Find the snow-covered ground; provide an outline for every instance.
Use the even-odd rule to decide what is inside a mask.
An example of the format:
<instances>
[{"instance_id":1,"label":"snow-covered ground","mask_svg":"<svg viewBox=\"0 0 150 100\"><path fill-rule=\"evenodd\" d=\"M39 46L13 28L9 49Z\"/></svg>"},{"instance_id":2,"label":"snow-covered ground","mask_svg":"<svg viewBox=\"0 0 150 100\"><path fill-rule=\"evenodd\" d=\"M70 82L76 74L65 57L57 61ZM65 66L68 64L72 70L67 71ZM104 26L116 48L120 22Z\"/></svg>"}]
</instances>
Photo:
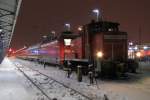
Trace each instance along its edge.
<instances>
[{"instance_id":1,"label":"snow-covered ground","mask_svg":"<svg viewBox=\"0 0 150 100\"><path fill-rule=\"evenodd\" d=\"M16 68L6 57L0 66L0 100L43 100L40 98L44 98L44 97L40 91L38 90L37 89L37 88L32 85L30 81L25 78L17 69L16 71ZM45 98L44 100L46 100Z\"/></svg>"},{"instance_id":2,"label":"snow-covered ground","mask_svg":"<svg viewBox=\"0 0 150 100\"><path fill-rule=\"evenodd\" d=\"M150 72L143 72L142 74L132 75L132 74L130 75L136 79L126 80L127 81L121 80L114 81L112 80L108 80L106 81L98 80L97 85L96 84L92 85L89 85L89 80L87 77L83 77L83 82L77 82L77 78L75 73L74 72L71 76L71 78L67 78L66 73L66 72L55 67L52 67L48 66L44 69L43 67L44 66L37 63L27 61L16 59L11 59L12 62L16 62L21 64L26 67L30 67L34 69L39 70L40 72L52 77L58 81L63 83L72 88L73 88L90 97L94 99L92 100L103 100L104 93L105 94L108 96L109 100L150 100Z\"/></svg>"},{"instance_id":3,"label":"snow-covered ground","mask_svg":"<svg viewBox=\"0 0 150 100\"><path fill-rule=\"evenodd\" d=\"M71 89L64 86L64 84L61 84L53 79L46 76L36 71L29 68L23 66L18 63L14 64L16 65L18 69L22 72L22 70L24 74L27 75L30 80L32 80L33 83L45 93L50 100L54 98L57 98L59 100L91 100L77 92Z\"/></svg>"}]
</instances>

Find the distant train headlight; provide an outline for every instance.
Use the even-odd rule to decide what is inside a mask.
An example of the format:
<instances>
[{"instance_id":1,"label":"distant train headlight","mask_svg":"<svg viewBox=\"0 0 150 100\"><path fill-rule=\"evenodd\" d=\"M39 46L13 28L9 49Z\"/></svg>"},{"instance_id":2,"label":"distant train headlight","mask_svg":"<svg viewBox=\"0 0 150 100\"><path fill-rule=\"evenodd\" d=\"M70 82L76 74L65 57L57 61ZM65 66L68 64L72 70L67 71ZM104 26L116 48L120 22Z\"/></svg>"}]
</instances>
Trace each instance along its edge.
<instances>
[{"instance_id":1,"label":"distant train headlight","mask_svg":"<svg viewBox=\"0 0 150 100\"><path fill-rule=\"evenodd\" d=\"M103 57L103 53L100 51L97 52L97 57L100 58L102 58Z\"/></svg>"}]
</instances>

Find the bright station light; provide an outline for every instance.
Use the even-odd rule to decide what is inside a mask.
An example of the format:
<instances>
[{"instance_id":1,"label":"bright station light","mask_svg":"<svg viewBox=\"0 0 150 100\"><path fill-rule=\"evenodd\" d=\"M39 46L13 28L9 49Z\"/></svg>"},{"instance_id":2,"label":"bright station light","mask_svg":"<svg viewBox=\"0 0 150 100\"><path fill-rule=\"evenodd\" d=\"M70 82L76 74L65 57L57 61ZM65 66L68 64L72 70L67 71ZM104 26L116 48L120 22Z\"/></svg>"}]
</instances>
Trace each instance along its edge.
<instances>
[{"instance_id":1,"label":"bright station light","mask_svg":"<svg viewBox=\"0 0 150 100\"><path fill-rule=\"evenodd\" d=\"M149 48L146 46L143 47L144 51L145 50Z\"/></svg>"},{"instance_id":2,"label":"bright station light","mask_svg":"<svg viewBox=\"0 0 150 100\"><path fill-rule=\"evenodd\" d=\"M100 15L99 9L94 9L93 12L94 13L96 14L97 20L98 22L99 20L99 13Z\"/></svg>"},{"instance_id":3,"label":"bright station light","mask_svg":"<svg viewBox=\"0 0 150 100\"><path fill-rule=\"evenodd\" d=\"M68 31L70 31L71 25L68 23L66 23L65 26Z\"/></svg>"},{"instance_id":4,"label":"bright station light","mask_svg":"<svg viewBox=\"0 0 150 100\"><path fill-rule=\"evenodd\" d=\"M135 48L134 46L134 50L137 50L138 49L137 45Z\"/></svg>"},{"instance_id":5,"label":"bright station light","mask_svg":"<svg viewBox=\"0 0 150 100\"><path fill-rule=\"evenodd\" d=\"M46 38L48 37L45 35L41 37Z\"/></svg>"},{"instance_id":6,"label":"bright station light","mask_svg":"<svg viewBox=\"0 0 150 100\"><path fill-rule=\"evenodd\" d=\"M94 9L93 12L97 14L99 14L99 9Z\"/></svg>"},{"instance_id":7,"label":"bright station light","mask_svg":"<svg viewBox=\"0 0 150 100\"><path fill-rule=\"evenodd\" d=\"M52 34L56 34L56 32L55 31L51 31Z\"/></svg>"},{"instance_id":8,"label":"bright station light","mask_svg":"<svg viewBox=\"0 0 150 100\"><path fill-rule=\"evenodd\" d=\"M133 50L133 48L131 47L129 47L129 50Z\"/></svg>"},{"instance_id":9,"label":"bright station light","mask_svg":"<svg viewBox=\"0 0 150 100\"><path fill-rule=\"evenodd\" d=\"M79 28L78 26L78 31L82 31L83 30L81 26Z\"/></svg>"},{"instance_id":10,"label":"bright station light","mask_svg":"<svg viewBox=\"0 0 150 100\"><path fill-rule=\"evenodd\" d=\"M129 45L132 46L133 44L133 42L129 42Z\"/></svg>"}]
</instances>

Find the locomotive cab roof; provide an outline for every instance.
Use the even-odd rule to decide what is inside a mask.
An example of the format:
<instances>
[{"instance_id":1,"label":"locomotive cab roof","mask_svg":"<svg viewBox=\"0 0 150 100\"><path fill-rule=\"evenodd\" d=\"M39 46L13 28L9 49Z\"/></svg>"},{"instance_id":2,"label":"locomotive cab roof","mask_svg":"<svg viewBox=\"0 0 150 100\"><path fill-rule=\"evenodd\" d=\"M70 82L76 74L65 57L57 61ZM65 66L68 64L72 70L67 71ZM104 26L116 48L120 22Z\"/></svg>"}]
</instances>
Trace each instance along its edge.
<instances>
[{"instance_id":1,"label":"locomotive cab roof","mask_svg":"<svg viewBox=\"0 0 150 100\"><path fill-rule=\"evenodd\" d=\"M87 27L85 28L89 31L88 32L92 33L101 32L106 32L119 31L119 26L120 24L115 22L105 21L99 21L97 22L93 20L92 19L91 23L88 24L83 27Z\"/></svg>"}]
</instances>

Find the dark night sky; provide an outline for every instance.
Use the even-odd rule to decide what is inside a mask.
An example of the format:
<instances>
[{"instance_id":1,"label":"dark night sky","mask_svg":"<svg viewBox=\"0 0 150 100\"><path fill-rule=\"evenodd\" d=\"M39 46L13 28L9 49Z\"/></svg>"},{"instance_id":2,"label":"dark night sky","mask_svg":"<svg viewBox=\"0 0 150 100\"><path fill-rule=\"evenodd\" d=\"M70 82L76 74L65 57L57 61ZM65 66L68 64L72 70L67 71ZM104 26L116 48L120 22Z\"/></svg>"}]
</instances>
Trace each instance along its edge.
<instances>
[{"instance_id":1,"label":"dark night sky","mask_svg":"<svg viewBox=\"0 0 150 100\"><path fill-rule=\"evenodd\" d=\"M128 33L129 40L138 41L139 26L140 27L141 25L142 41L143 42L150 42L149 40L150 34L150 12L149 14L150 8L150 0L23 0L15 30L11 44L12 48L21 48L25 45L31 45L36 43L39 42L40 37L44 35L47 35L51 30L55 30L56 32L60 32L62 31L64 26L62 25L67 22L71 23L72 29L74 29L81 25L88 23L93 17L92 9L97 8L101 9L103 14L104 19L107 20L121 23L120 28L123 31L129 32Z\"/></svg>"}]
</instances>

